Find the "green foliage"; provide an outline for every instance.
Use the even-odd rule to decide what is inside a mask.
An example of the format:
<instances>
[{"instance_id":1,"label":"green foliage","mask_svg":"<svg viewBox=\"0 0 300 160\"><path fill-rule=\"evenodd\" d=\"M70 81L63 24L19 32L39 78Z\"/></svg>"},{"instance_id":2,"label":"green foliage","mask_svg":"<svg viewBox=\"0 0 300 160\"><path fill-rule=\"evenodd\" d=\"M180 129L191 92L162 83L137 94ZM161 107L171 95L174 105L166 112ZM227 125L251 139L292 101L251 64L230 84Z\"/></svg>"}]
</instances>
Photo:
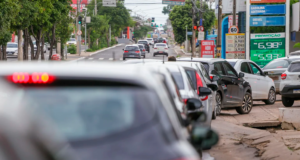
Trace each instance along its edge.
<instances>
[{"instance_id":1,"label":"green foliage","mask_svg":"<svg viewBox=\"0 0 300 160\"><path fill-rule=\"evenodd\" d=\"M192 24L192 14L191 12L192 8L192 4L190 3L185 3L185 5L183 6L174 6L170 14L170 18L173 29L173 30L175 37L175 41L179 43L183 43L185 41L186 35L186 25L188 29L188 31L191 31L193 27ZM203 4L204 6L205 12L203 13L203 17L205 20L203 23L204 29L209 31L214 24L216 16L215 18L214 10L210 9L209 9L207 4ZM200 19L198 16L197 19ZM196 15L199 16L199 14Z\"/></svg>"},{"instance_id":2,"label":"green foliage","mask_svg":"<svg viewBox=\"0 0 300 160\"><path fill-rule=\"evenodd\" d=\"M134 33L134 37L137 39L144 38L147 34L148 32L153 30L151 27L147 26L141 26L140 28L136 28Z\"/></svg>"},{"instance_id":3,"label":"green foliage","mask_svg":"<svg viewBox=\"0 0 300 160\"><path fill-rule=\"evenodd\" d=\"M71 44L73 45L69 45L67 48L68 53L72 54L76 54L77 47L75 46L77 45Z\"/></svg>"},{"instance_id":4,"label":"green foliage","mask_svg":"<svg viewBox=\"0 0 300 160\"><path fill-rule=\"evenodd\" d=\"M300 48L300 43L299 42L297 43L292 47L295 48Z\"/></svg>"},{"instance_id":5,"label":"green foliage","mask_svg":"<svg viewBox=\"0 0 300 160\"><path fill-rule=\"evenodd\" d=\"M170 14L171 11L174 6L175 5L168 5L165 7L163 7L163 11L162 12L164 15L169 14Z\"/></svg>"}]
</instances>

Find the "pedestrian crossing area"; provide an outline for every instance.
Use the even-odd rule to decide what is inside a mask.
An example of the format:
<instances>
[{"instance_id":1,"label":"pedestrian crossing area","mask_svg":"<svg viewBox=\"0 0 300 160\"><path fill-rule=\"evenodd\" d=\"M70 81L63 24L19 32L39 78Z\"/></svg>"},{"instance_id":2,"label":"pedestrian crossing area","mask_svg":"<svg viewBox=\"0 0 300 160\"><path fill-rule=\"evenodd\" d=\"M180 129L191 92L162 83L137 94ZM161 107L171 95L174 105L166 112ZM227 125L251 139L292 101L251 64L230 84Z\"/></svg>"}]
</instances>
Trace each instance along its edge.
<instances>
[{"instance_id":1,"label":"pedestrian crossing area","mask_svg":"<svg viewBox=\"0 0 300 160\"><path fill-rule=\"evenodd\" d=\"M93 61L123 61L123 58L114 58L116 59L112 58L87 58L84 60Z\"/></svg>"}]
</instances>

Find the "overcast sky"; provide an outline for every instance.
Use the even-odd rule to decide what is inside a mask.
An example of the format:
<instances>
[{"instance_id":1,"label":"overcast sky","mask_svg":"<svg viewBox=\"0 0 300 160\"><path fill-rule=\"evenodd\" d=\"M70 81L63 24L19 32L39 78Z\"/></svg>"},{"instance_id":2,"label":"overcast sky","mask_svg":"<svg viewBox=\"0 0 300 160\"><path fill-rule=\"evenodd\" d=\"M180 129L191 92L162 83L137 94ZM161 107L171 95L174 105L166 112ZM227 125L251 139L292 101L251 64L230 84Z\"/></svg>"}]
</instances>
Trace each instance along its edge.
<instances>
[{"instance_id":1,"label":"overcast sky","mask_svg":"<svg viewBox=\"0 0 300 160\"><path fill-rule=\"evenodd\" d=\"M137 14L143 16L145 16L145 18L150 18L155 17L155 21L157 25L163 24L163 25L165 24L168 17L168 15L164 15L162 12L163 7L168 5L166 5L162 4L162 0L125 0L125 4L126 8L131 9L132 11L131 15ZM143 3L156 3L154 4L141 4Z\"/></svg>"}]
</instances>

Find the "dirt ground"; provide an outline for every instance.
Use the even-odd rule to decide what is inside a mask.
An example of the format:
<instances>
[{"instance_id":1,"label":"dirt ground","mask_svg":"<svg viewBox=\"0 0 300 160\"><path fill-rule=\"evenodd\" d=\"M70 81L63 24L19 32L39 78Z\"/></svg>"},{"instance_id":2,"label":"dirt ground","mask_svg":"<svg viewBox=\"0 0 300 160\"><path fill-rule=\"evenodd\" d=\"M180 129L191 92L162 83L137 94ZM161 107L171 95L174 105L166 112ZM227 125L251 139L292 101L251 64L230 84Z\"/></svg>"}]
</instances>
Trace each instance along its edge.
<instances>
[{"instance_id":1,"label":"dirt ground","mask_svg":"<svg viewBox=\"0 0 300 160\"><path fill-rule=\"evenodd\" d=\"M280 160L285 156L281 155L280 157L280 151L285 150L284 153L292 156L290 157L286 157L287 159L296 160L300 160L300 156L299 151L295 152L290 148L284 144L283 136L289 134L296 135L300 135L300 132L294 131L283 131L279 129L278 131L269 133L271 131L264 129L258 129L246 127L243 126L243 123L253 122L270 121L277 121L279 117L279 108L284 108L280 100L280 96L277 96L278 101L273 105L266 105L262 102L259 101L255 102L252 110L250 114L244 115L240 115L234 110L222 110L222 114L215 119L212 123L212 128L218 132L220 137L220 140L217 146L208 151L211 156L215 158L215 160L248 160L271 159L276 159ZM255 139L250 141L248 144L242 139L246 137L251 135L255 137L256 135L258 145L265 145L261 150L254 147L250 145ZM278 155L274 153L274 157L268 155L268 151L273 152L279 151ZM300 101L296 101L293 107L300 108ZM275 148L268 144L276 146L280 145L282 148ZM266 153L265 156L261 154Z\"/></svg>"}]
</instances>

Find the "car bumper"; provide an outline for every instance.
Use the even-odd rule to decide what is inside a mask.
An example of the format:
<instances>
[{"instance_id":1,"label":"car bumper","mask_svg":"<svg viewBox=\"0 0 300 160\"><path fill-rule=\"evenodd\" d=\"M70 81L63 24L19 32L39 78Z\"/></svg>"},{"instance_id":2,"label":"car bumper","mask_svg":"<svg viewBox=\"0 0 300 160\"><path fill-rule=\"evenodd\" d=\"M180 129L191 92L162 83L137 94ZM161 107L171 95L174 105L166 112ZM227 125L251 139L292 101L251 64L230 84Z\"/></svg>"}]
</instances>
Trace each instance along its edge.
<instances>
[{"instance_id":1,"label":"car bumper","mask_svg":"<svg viewBox=\"0 0 300 160\"><path fill-rule=\"evenodd\" d=\"M127 55L123 55L123 58L141 58L141 55L129 54L125 54Z\"/></svg>"},{"instance_id":2,"label":"car bumper","mask_svg":"<svg viewBox=\"0 0 300 160\"><path fill-rule=\"evenodd\" d=\"M281 93L282 97L292 98L298 100L300 100L300 93L294 93L294 91L299 90L300 92L300 85L286 85L282 90L280 93Z\"/></svg>"},{"instance_id":3,"label":"car bumper","mask_svg":"<svg viewBox=\"0 0 300 160\"><path fill-rule=\"evenodd\" d=\"M156 55L168 55L168 52L163 52L165 51L160 52L162 51L158 51L153 53Z\"/></svg>"}]
</instances>

